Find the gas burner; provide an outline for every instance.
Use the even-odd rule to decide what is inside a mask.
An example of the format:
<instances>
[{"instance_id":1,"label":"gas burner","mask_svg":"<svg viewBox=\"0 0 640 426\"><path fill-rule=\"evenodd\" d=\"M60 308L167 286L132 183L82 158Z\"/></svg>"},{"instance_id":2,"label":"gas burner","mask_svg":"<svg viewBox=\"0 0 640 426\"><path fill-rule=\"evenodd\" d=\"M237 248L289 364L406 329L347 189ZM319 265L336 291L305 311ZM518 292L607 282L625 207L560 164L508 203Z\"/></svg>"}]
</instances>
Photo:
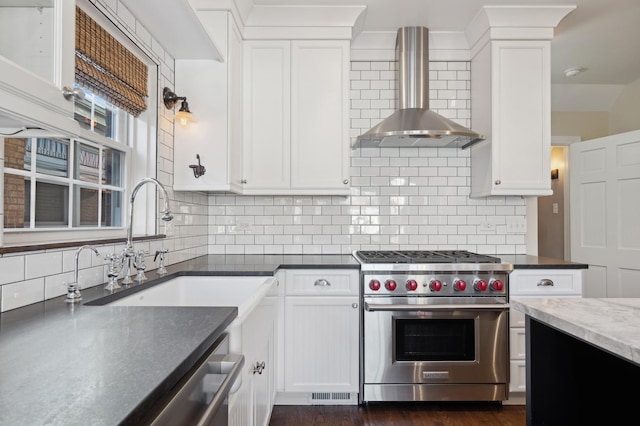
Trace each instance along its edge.
<instances>
[{"instance_id":1,"label":"gas burner","mask_svg":"<svg viewBox=\"0 0 640 426\"><path fill-rule=\"evenodd\" d=\"M361 263L500 263L501 259L494 257L470 252L463 250L438 250L434 251L412 250L404 250L399 251L357 251L356 256Z\"/></svg>"}]
</instances>

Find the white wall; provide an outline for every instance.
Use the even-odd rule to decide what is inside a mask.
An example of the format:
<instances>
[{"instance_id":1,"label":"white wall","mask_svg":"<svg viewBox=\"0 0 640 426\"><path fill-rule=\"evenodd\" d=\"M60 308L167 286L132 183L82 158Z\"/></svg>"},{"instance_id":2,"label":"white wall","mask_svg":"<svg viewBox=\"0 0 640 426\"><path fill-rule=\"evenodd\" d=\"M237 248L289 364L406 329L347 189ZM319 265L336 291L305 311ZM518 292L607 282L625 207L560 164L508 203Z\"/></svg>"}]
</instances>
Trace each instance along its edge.
<instances>
[{"instance_id":1,"label":"white wall","mask_svg":"<svg viewBox=\"0 0 640 426\"><path fill-rule=\"evenodd\" d=\"M162 224L159 231L168 233L168 238L149 242L135 242L136 249L143 249L150 252L147 262L148 269L155 269L152 258L156 248L164 247L169 249L166 265L207 254L207 198L206 194L175 192L170 190L173 184L173 152L174 146L172 112L165 109L163 104L159 101L158 118L158 158L157 177L168 189L175 217L168 230ZM65 293L65 283L73 280L74 258L76 247L66 249L57 249L12 253L0 255L1 310L5 311L61 295ZM173 87L174 77L174 61L143 26L137 21L121 3L113 0L97 0L96 4L113 21L118 25L135 41L146 48L159 64L158 72L159 78L158 84L150 86L150 90L157 90L159 94L165 86ZM103 258L97 258L88 251L84 251L80 257L80 279L84 287L94 286L106 282L106 266ZM121 251L123 244L115 244L97 246L100 252L104 254Z\"/></svg>"},{"instance_id":2,"label":"white wall","mask_svg":"<svg viewBox=\"0 0 640 426\"><path fill-rule=\"evenodd\" d=\"M635 81L625 86L622 92L614 104L609 112L609 127L611 135L627 132L640 129L640 78Z\"/></svg>"},{"instance_id":3,"label":"white wall","mask_svg":"<svg viewBox=\"0 0 640 426\"><path fill-rule=\"evenodd\" d=\"M525 201L520 197L500 197L478 200L469 199L470 185L470 159L468 151L450 148L443 149L429 148L370 148L351 151L351 196L261 196L209 195L209 254L254 254L347 253L359 249L464 249L487 254L525 253L525 234L506 234L507 217L526 217ZM397 105L395 62L378 61L374 62L352 62L351 81L351 137L356 137L393 112ZM470 62L432 62L430 75L431 109L471 127L470 106ZM495 225L485 232L484 223Z\"/></svg>"}]
</instances>

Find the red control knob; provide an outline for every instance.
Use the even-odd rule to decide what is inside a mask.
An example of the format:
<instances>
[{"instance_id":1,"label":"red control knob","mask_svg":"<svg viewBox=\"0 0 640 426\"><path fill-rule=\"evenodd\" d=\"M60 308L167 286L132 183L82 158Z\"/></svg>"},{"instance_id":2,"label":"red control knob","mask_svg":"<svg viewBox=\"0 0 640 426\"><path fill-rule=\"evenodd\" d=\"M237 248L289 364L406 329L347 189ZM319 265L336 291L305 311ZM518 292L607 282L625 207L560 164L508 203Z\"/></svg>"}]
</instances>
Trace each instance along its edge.
<instances>
[{"instance_id":1,"label":"red control knob","mask_svg":"<svg viewBox=\"0 0 640 426\"><path fill-rule=\"evenodd\" d=\"M504 284L501 280L493 279L491 280L490 281L490 289L493 291L502 291L504 288Z\"/></svg>"},{"instance_id":2,"label":"red control knob","mask_svg":"<svg viewBox=\"0 0 640 426\"><path fill-rule=\"evenodd\" d=\"M369 284L369 288L374 291L376 291L380 290L381 286L380 281L373 279L375 280L371 280Z\"/></svg>"},{"instance_id":3,"label":"red control knob","mask_svg":"<svg viewBox=\"0 0 640 426\"><path fill-rule=\"evenodd\" d=\"M396 281L394 280L387 280L385 283L385 288L390 291L394 291L396 289L397 285Z\"/></svg>"},{"instance_id":4,"label":"red control knob","mask_svg":"<svg viewBox=\"0 0 640 426\"><path fill-rule=\"evenodd\" d=\"M410 291L414 291L418 288L418 284L416 280L408 280L406 283L406 289Z\"/></svg>"},{"instance_id":5,"label":"red control knob","mask_svg":"<svg viewBox=\"0 0 640 426\"><path fill-rule=\"evenodd\" d=\"M459 291L464 291L466 288L466 282L463 280L456 280L453 285L454 286L454 290Z\"/></svg>"},{"instance_id":6,"label":"red control knob","mask_svg":"<svg viewBox=\"0 0 640 426\"><path fill-rule=\"evenodd\" d=\"M439 280L431 280L429 283L429 287L431 291L439 292L442 288L442 282Z\"/></svg>"},{"instance_id":7,"label":"red control knob","mask_svg":"<svg viewBox=\"0 0 640 426\"><path fill-rule=\"evenodd\" d=\"M488 287L488 285L486 281L481 279L477 279L475 280L474 281L474 289L477 291L486 291Z\"/></svg>"}]
</instances>

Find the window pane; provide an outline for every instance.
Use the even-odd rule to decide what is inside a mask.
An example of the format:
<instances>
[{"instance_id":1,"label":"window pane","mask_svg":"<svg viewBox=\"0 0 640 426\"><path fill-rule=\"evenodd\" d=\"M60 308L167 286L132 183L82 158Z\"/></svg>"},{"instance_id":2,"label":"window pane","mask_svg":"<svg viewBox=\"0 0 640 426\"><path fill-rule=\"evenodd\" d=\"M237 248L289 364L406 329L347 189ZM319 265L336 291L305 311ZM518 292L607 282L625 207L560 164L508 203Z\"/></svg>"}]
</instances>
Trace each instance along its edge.
<instances>
[{"instance_id":1,"label":"window pane","mask_svg":"<svg viewBox=\"0 0 640 426\"><path fill-rule=\"evenodd\" d=\"M75 187L74 192L75 209L74 222L74 226L89 226L98 227L98 191L93 189L79 187Z\"/></svg>"},{"instance_id":2,"label":"window pane","mask_svg":"<svg viewBox=\"0 0 640 426\"><path fill-rule=\"evenodd\" d=\"M107 185L116 186L122 186L123 178L124 153L120 151L105 148L103 151L103 183Z\"/></svg>"},{"instance_id":3,"label":"window pane","mask_svg":"<svg viewBox=\"0 0 640 426\"><path fill-rule=\"evenodd\" d=\"M5 155L4 164L6 168L13 168L19 170L30 170L30 145L27 139L17 138L4 138L4 153ZM29 152L26 152L28 148Z\"/></svg>"},{"instance_id":4,"label":"window pane","mask_svg":"<svg viewBox=\"0 0 640 426\"><path fill-rule=\"evenodd\" d=\"M122 202L122 192L116 191L103 191L102 196L102 218L101 225L107 227L118 227L122 226L122 217L123 213Z\"/></svg>"},{"instance_id":5,"label":"window pane","mask_svg":"<svg viewBox=\"0 0 640 426\"><path fill-rule=\"evenodd\" d=\"M99 165L100 151L98 148L79 143L76 144L75 164L76 166L74 176L77 179L82 180L87 182L98 183L99 177Z\"/></svg>"},{"instance_id":6,"label":"window pane","mask_svg":"<svg viewBox=\"0 0 640 426\"><path fill-rule=\"evenodd\" d=\"M68 164L69 142L63 140L48 138L39 138L35 139L31 139L27 145L29 155L32 150L32 142L35 142L36 150L36 172L54 176L64 177L68 177Z\"/></svg>"},{"instance_id":7,"label":"window pane","mask_svg":"<svg viewBox=\"0 0 640 426\"><path fill-rule=\"evenodd\" d=\"M69 190L68 186L36 181L36 188L35 223L35 227L64 227L68 226L68 204ZM27 215L30 207L28 194L26 195L25 210L25 215ZM26 181L25 192L29 192L28 180Z\"/></svg>"},{"instance_id":8,"label":"window pane","mask_svg":"<svg viewBox=\"0 0 640 426\"><path fill-rule=\"evenodd\" d=\"M4 174L4 229L29 227L29 211L28 209L29 195L27 191L29 187L30 181L24 177L10 174Z\"/></svg>"},{"instance_id":9,"label":"window pane","mask_svg":"<svg viewBox=\"0 0 640 426\"><path fill-rule=\"evenodd\" d=\"M80 123L81 127L87 129L111 139L115 140L115 125L120 109L98 96L92 93L88 88L79 86L77 83L75 87L81 87L85 94L84 99L75 98L74 119Z\"/></svg>"}]
</instances>

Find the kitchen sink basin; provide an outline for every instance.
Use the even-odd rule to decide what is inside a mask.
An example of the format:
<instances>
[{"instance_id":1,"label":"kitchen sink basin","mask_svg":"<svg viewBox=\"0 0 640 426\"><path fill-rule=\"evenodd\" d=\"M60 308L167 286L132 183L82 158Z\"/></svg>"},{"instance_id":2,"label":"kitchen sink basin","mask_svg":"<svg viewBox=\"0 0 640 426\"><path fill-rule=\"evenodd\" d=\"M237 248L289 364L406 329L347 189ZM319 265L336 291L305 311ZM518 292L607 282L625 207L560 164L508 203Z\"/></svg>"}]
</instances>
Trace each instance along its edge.
<instances>
[{"instance_id":1,"label":"kitchen sink basin","mask_svg":"<svg viewBox=\"0 0 640 426\"><path fill-rule=\"evenodd\" d=\"M273 277L237 276L180 276L114 301L107 304L107 306L163 306L172 307L233 306L238 307L238 317L242 317L245 313L250 312L253 308L267 293L277 280Z\"/></svg>"}]
</instances>

